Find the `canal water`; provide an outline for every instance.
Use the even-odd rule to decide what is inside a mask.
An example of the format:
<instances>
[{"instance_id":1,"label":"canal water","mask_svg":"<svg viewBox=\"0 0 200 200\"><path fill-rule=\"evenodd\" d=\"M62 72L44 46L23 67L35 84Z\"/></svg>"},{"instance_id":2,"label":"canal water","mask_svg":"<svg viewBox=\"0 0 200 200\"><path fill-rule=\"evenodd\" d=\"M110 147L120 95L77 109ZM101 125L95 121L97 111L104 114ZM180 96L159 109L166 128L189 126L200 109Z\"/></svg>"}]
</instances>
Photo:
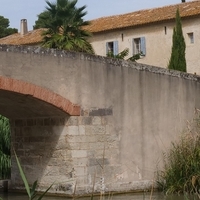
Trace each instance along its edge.
<instances>
[{"instance_id":1,"label":"canal water","mask_svg":"<svg viewBox=\"0 0 200 200\"><path fill-rule=\"evenodd\" d=\"M126 193L128 194L112 195L100 197L98 196L94 197L94 200L199 200L199 198L194 196L186 197L185 197L181 195L173 195L167 196L161 193L155 193L152 195L149 193L142 193L138 194L134 193ZM28 200L28 198L26 194L12 193L7 194L5 193L0 193L0 197L4 200ZM42 199L44 200L69 200L73 198L65 197L57 197L47 196ZM75 198L75 200L91 200L91 197L85 197L83 198Z\"/></svg>"}]
</instances>

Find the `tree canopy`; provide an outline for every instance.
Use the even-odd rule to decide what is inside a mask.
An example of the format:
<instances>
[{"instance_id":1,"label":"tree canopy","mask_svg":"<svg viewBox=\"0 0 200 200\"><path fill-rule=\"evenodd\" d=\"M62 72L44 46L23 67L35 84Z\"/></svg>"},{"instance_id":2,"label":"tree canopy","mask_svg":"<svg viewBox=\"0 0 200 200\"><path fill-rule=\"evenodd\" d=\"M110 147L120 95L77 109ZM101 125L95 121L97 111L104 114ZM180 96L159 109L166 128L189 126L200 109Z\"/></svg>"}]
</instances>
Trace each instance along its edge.
<instances>
[{"instance_id":1,"label":"tree canopy","mask_svg":"<svg viewBox=\"0 0 200 200\"><path fill-rule=\"evenodd\" d=\"M15 28L9 28L9 19L5 18L2 16L0 16L0 38L1 38L5 37L14 33L16 33L19 31Z\"/></svg>"},{"instance_id":2,"label":"tree canopy","mask_svg":"<svg viewBox=\"0 0 200 200\"><path fill-rule=\"evenodd\" d=\"M88 40L91 35L88 31L84 30L84 26L88 25L89 23L88 21L84 21L83 17L88 13L84 11L87 6L83 6L79 8L76 7L77 0L57 0L57 3L51 3L48 1L46 1L47 5L45 11L38 15L38 19L35 23L34 28L47 28L43 35L43 45L44 47L61 49L81 52L94 53L93 49L91 45Z\"/></svg>"},{"instance_id":3,"label":"tree canopy","mask_svg":"<svg viewBox=\"0 0 200 200\"><path fill-rule=\"evenodd\" d=\"M50 17L51 17L49 12L47 10L43 12L38 15L38 20L35 21L35 26L34 24L33 29L46 28L48 28L47 24L51 23L50 22Z\"/></svg>"}]
</instances>

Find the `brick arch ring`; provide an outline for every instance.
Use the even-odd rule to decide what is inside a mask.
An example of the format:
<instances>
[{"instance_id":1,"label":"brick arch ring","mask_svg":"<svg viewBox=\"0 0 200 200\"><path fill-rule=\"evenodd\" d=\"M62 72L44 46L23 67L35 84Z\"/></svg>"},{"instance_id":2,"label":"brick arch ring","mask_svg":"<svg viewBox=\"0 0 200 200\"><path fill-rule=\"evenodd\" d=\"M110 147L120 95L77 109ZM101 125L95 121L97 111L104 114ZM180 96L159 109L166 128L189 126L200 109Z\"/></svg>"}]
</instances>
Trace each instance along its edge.
<instances>
[{"instance_id":1,"label":"brick arch ring","mask_svg":"<svg viewBox=\"0 0 200 200\"><path fill-rule=\"evenodd\" d=\"M53 92L49 90L33 84L19 80L14 79L6 77L0 76L0 90L4 90L18 93L26 95L30 95L38 99L48 103L54 106L70 115L75 116L79 116L80 114L80 106L72 103L71 102L60 95Z\"/></svg>"}]
</instances>

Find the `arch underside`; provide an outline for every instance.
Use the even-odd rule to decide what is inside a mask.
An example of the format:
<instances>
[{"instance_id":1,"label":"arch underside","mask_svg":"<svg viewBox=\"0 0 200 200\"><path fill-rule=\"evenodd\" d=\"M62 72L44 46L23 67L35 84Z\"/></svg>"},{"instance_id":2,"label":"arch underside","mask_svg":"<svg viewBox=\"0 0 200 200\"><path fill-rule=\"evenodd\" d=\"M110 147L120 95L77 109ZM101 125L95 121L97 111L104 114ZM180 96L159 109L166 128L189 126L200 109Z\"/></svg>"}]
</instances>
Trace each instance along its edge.
<instances>
[{"instance_id":1,"label":"arch underside","mask_svg":"<svg viewBox=\"0 0 200 200\"><path fill-rule=\"evenodd\" d=\"M80 106L73 104L68 100L57 94L51 91L33 84L5 77L0 77L0 114L12 119L17 118L22 118L45 117L64 117L68 115L73 115L75 116L80 115Z\"/></svg>"}]
</instances>

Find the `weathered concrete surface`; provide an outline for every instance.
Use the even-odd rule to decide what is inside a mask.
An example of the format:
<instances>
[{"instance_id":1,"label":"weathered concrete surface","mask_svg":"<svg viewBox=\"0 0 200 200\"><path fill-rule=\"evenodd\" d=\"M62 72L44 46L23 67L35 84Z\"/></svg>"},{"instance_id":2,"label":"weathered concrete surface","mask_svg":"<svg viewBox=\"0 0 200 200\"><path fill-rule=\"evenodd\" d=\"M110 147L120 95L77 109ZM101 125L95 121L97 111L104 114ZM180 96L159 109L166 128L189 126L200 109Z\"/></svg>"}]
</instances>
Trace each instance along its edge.
<instances>
[{"instance_id":1,"label":"weathered concrete surface","mask_svg":"<svg viewBox=\"0 0 200 200\"><path fill-rule=\"evenodd\" d=\"M12 141L23 165L30 183L38 178L41 190L47 188L53 181L57 182L51 192L58 193L72 194L76 184L76 194L83 194L92 192L95 181L95 191L123 191L149 188L155 178L154 174L162 159L162 151L168 149L171 141L179 137L186 125L186 121L192 119L195 108L200 108L200 99L199 94L200 90L199 77L192 75L139 64L82 54L29 47L14 47L0 46L0 75L39 86L61 96L76 105L81 106L81 112L79 116L65 115L60 115L53 111L54 105L48 103L48 113L52 109L53 115L34 115L34 117L23 116L23 102L17 104L19 112L22 111L20 118L11 117L12 125ZM13 158L12 188L18 188L22 186L14 159ZM4 113L12 117L12 111L8 106ZM4 96L0 95L0 102L6 105L6 101L3 101ZM13 95L13 106L15 105L15 100ZM37 100L33 106L37 106Z\"/></svg>"}]
</instances>

